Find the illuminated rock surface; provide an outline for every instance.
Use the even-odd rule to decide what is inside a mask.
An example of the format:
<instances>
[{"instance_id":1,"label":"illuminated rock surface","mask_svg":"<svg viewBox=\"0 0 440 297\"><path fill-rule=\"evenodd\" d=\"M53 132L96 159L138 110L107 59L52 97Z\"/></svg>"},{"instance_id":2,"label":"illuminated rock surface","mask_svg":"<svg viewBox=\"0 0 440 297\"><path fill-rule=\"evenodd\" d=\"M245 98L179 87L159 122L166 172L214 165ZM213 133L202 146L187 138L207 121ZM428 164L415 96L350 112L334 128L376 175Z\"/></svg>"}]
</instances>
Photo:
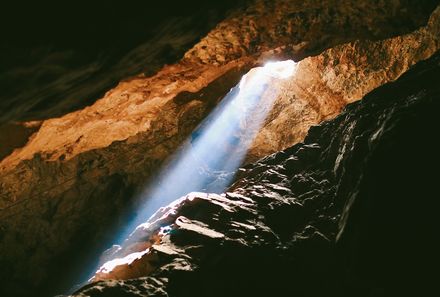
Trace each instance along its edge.
<instances>
[{"instance_id":1,"label":"illuminated rock surface","mask_svg":"<svg viewBox=\"0 0 440 297\"><path fill-rule=\"evenodd\" d=\"M343 107L347 104L360 99L367 93L385 83L396 79L418 61L426 59L440 48L440 6L432 15L428 25L412 33L378 42L366 41L358 41L336 46L315 57L307 58L298 63L297 75L279 87L281 94L276 102L272 113L268 118L264 127L260 133L250 151L249 160L255 160L266 155L286 148L304 139L310 126L331 118L339 114Z\"/></svg>"},{"instance_id":2,"label":"illuminated rock surface","mask_svg":"<svg viewBox=\"0 0 440 297\"><path fill-rule=\"evenodd\" d=\"M169 156L216 104L239 80L249 69L270 59L287 58L300 59L298 74L294 80L279 85L282 93L248 156L249 161L288 147L302 140L311 126L336 116L346 104L359 99L369 91L400 76L411 65L432 55L439 47L439 9L427 21L437 1L375 1L368 4L361 1L276 1L261 1L244 12L240 8L203 39L176 64L166 66L151 78L141 75L124 81L91 106L56 118L45 120L25 145L3 159L0 164L0 276L5 284L0 290L25 295L30 291L42 288L51 288L63 278L70 279L66 272L79 263L84 245L91 251L102 250L111 244L113 230L118 230L126 223L125 215L135 209L133 198L147 179L156 173L159 165ZM20 147L29 134L25 134L15 147ZM320 54L314 57L304 58L313 54Z\"/></svg>"},{"instance_id":3,"label":"illuminated rock surface","mask_svg":"<svg viewBox=\"0 0 440 297\"><path fill-rule=\"evenodd\" d=\"M440 127L435 115L440 107L440 52L434 58L420 63L397 81L381 87L367 95L362 101L349 105L343 113L334 119L312 128L304 142L272 155L246 167L229 193L223 195L194 193L161 210L147 223L137 229L126 247L115 254L120 258L145 249L144 241L150 248L144 256L149 265L133 263L116 273L98 273L94 279L117 278L121 281L102 281L85 286L75 296L292 296L424 296L436 287L436 276L430 272L439 264L437 232L439 222L436 213L440 203L432 196L436 191L436 176L432 175L440 164L438 154L440 147L438 142L423 143L432 137Z\"/></svg>"},{"instance_id":4,"label":"illuminated rock surface","mask_svg":"<svg viewBox=\"0 0 440 297\"><path fill-rule=\"evenodd\" d=\"M91 104L120 81L142 73L148 76L154 74L166 64L172 64L178 61L182 55L226 17L228 9L239 9L243 4L241 0L204 1L198 0L174 1L169 2L159 1L152 5L150 1L129 0L123 3L116 0L85 2L79 1L57 5L52 1L43 0L36 2L5 1L2 9L5 13L0 20L2 43L0 50L0 83L2 90L0 97L0 124L9 121L41 120L60 116Z\"/></svg>"}]
</instances>

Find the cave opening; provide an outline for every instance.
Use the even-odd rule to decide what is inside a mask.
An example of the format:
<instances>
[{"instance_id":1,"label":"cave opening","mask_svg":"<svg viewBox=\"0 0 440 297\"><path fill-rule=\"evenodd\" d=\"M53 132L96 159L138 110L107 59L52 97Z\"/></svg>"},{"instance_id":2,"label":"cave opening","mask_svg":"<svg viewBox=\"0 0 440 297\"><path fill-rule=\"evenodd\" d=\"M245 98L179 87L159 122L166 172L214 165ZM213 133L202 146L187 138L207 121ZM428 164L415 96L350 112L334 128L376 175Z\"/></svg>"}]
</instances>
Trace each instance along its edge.
<instances>
[{"instance_id":1,"label":"cave opening","mask_svg":"<svg viewBox=\"0 0 440 297\"><path fill-rule=\"evenodd\" d=\"M440 69L440 8L437 1L314 1L266 0L203 2L192 0L174 3L121 3L56 5L40 3L30 6L16 5L5 20L0 81L4 83L0 111L0 296L141 296L330 296L419 296L436 286L431 270L436 261L435 174L438 148L431 139L436 135Z\"/></svg>"},{"instance_id":2,"label":"cave opening","mask_svg":"<svg viewBox=\"0 0 440 297\"><path fill-rule=\"evenodd\" d=\"M163 208L177 199L190 199L189 192L202 192L223 193L233 181L236 171L243 163L249 148L271 109L279 91L272 83L287 79L294 75L297 63L292 60L284 61L270 61L259 67L253 68L241 78L240 82L234 87L229 92L212 112L207 116L175 153L166 163L160 173L149 184L139 197L137 213L131 216L131 220L115 237L115 245L106 252L99 269L94 268L88 276L95 280L92 276L110 274L117 266L128 264L142 256L145 252L137 252L118 258L118 253L124 245L125 241L132 242L136 239L137 229L146 227L151 220L155 220L155 212Z\"/></svg>"}]
</instances>

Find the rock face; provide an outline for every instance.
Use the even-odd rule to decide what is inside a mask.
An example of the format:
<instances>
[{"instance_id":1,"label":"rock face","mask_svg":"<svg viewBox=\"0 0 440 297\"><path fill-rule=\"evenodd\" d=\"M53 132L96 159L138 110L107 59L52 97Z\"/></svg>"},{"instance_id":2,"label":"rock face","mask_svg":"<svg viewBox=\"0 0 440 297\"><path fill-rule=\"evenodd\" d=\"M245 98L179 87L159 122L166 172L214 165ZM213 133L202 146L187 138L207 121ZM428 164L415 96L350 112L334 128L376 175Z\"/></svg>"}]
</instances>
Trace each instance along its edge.
<instances>
[{"instance_id":1,"label":"rock face","mask_svg":"<svg viewBox=\"0 0 440 297\"><path fill-rule=\"evenodd\" d=\"M361 98L374 89L385 83L396 79L418 61L429 58L434 52L440 48L440 6L433 13L427 25L409 34L379 41L360 40L336 46L316 56L307 58L299 62L297 68L297 74L291 79L279 86L281 95L276 100L273 110L250 150L248 159L254 161L266 155L286 148L304 139L310 126L314 125L337 116L345 105Z\"/></svg>"},{"instance_id":2,"label":"rock face","mask_svg":"<svg viewBox=\"0 0 440 297\"><path fill-rule=\"evenodd\" d=\"M15 123L11 123L0 125L0 130L2 131L0 134L0 143L2 143L2 147L0 149L0 160L12 153L14 149L19 148L25 145L31 135L37 131L41 125L41 121L31 121L33 122Z\"/></svg>"},{"instance_id":3,"label":"rock face","mask_svg":"<svg viewBox=\"0 0 440 297\"><path fill-rule=\"evenodd\" d=\"M221 195L200 193L193 193L160 210L146 223L138 227L121 250L115 253L120 259L125 258L125 263L103 266L94 278L99 281L86 286L73 295L77 297L94 296L394 296L427 296L436 291L436 275L431 273L439 264L437 232L439 221L436 215L439 204L436 198L436 176L432 174L440 164L438 153L440 145L431 139L440 128L435 116L440 106L440 51L434 57L417 65L395 82L387 84L368 94L362 101L351 104L336 118L311 129L304 142L267 157L244 168L230 192ZM138 257L127 260L135 252Z\"/></svg>"},{"instance_id":4,"label":"rock face","mask_svg":"<svg viewBox=\"0 0 440 297\"><path fill-rule=\"evenodd\" d=\"M0 49L0 83L2 90L0 97L0 124L11 121L41 120L60 116L91 104L121 80L142 73L148 76L154 74L166 64L176 63L189 49L225 18L229 9L239 9L243 4L241 0L205 1L198 0L176 1L159 1L153 4L144 1L132 0L123 3L115 0L93 2L77 1L60 6L52 0L37 3L29 2L24 4L8 0L2 8L4 14L0 22L2 41Z\"/></svg>"},{"instance_id":5,"label":"rock face","mask_svg":"<svg viewBox=\"0 0 440 297\"><path fill-rule=\"evenodd\" d=\"M301 60L297 78L279 86L283 91L248 157L249 161L288 147L304 138L310 126L335 116L349 102L356 100L369 91L388 81L395 79L417 61L427 58L438 49L439 9L432 13L437 1L279 1L257 1L244 10L239 10L222 22L192 49L176 64L166 66L153 76L140 75L122 82L94 104L81 110L56 118L45 120L25 145L4 158L0 164L0 278L5 284L0 288L8 295L24 295L33 290L54 287L54 283L62 283L61 278L68 277L65 272L75 266L84 255L78 252L85 244L92 250L102 250L110 244L112 230L125 224L125 215L134 211L134 197L148 178L156 173L160 164L170 155L217 103L239 80L250 68L276 58L293 58L298 60L332 47L320 55Z\"/></svg>"}]
</instances>

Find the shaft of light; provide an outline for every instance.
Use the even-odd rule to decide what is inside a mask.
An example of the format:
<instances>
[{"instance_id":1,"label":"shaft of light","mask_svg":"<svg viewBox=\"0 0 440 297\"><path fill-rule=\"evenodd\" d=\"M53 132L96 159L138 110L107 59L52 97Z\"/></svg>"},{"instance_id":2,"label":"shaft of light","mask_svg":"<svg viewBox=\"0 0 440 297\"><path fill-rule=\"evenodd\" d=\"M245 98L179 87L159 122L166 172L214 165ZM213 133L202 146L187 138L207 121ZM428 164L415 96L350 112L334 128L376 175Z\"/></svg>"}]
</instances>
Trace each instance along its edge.
<instances>
[{"instance_id":1,"label":"shaft of light","mask_svg":"<svg viewBox=\"0 0 440 297\"><path fill-rule=\"evenodd\" d=\"M291 76L295 70L296 63L291 60L266 63L264 67L253 68L248 74L243 76L239 84L229 92L219 105L202 123L192 134L188 140L175 155L165 170L161 173L152 190L142 195L146 202L129 230L131 231L139 224L144 222L158 209L188 193L195 191L214 192L221 193L229 186L237 169L241 165L250 145L258 132L272 106L277 94L276 90L269 88L270 82L277 79L285 79Z\"/></svg>"},{"instance_id":2,"label":"shaft of light","mask_svg":"<svg viewBox=\"0 0 440 297\"><path fill-rule=\"evenodd\" d=\"M133 230L140 224L145 222L154 212L190 192L199 191L220 193L226 190L233 178L236 170L242 163L253 141L272 106L274 101L278 94L276 88L270 86L276 80L285 79L293 75L296 65L294 61L287 61L267 63L264 67L255 68L242 77L240 83L229 92L216 108L199 126L177 152L147 191L142 194L142 204L134 219L118 237L119 242L128 237Z\"/></svg>"}]
</instances>

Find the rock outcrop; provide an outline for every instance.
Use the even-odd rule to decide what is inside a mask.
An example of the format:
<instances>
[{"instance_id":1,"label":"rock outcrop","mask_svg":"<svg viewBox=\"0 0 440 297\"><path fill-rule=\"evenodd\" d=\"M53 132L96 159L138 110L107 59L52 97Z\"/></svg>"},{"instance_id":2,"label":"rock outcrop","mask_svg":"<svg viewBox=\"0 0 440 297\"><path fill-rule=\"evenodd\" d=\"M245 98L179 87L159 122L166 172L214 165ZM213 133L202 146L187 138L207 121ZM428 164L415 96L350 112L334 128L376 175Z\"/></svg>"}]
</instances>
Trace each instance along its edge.
<instances>
[{"instance_id":1,"label":"rock outcrop","mask_svg":"<svg viewBox=\"0 0 440 297\"><path fill-rule=\"evenodd\" d=\"M83 256L79 251L86 244L91 251L102 250L110 244L112 230L125 224L124 215L134 211L134 198L145 181L157 172L160 165L186 138L196 126L249 69L275 58L303 59L299 64L299 76L281 87L283 91L249 154L248 160L252 161L302 140L311 126L338 114L346 104L353 101L382 84L395 79L416 62L429 57L439 46L439 9L433 11L437 1L300 1L258 1L245 10L240 10L220 24L176 64L166 66L153 76L148 77L141 75L122 82L94 104L81 110L56 118L45 120L25 145L3 159L0 164L0 276L5 284L1 289L8 294L24 295L36 288L53 288L55 283L62 283L60 276L68 278L65 271L76 265ZM304 58L322 52L319 56Z\"/></svg>"},{"instance_id":2,"label":"rock outcrop","mask_svg":"<svg viewBox=\"0 0 440 297\"><path fill-rule=\"evenodd\" d=\"M3 16L0 20L0 34L2 38L0 50L0 83L2 90L0 97L0 124L13 121L40 120L57 117L92 104L122 80L142 73L149 77L165 65L177 63L186 52L227 16L228 9L238 10L245 4L240 0L206 1L197 0L175 1L158 1L154 3L136 0L122 3L116 0L88 2L84 1L77 1L61 6L50 0L44 0L37 2L20 3L15 1L5 2L2 8Z\"/></svg>"},{"instance_id":3,"label":"rock outcrop","mask_svg":"<svg viewBox=\"0 0 440 297\"><path fill-rule=\"evenodd\" d=\"M286 148L304 139L310 126L332 118L339 114L345 105L361 98L371 91L387 82L395 80L417 62L429 58L436 50L440 49L440 6L433 13L427 25L409 34L379 41L361 40L336 46L316 56L307 58L298 63L296 75L291 79L279 86L281 95L277 98L272 112L250 150L248 160L254 161L266 155Z\"/></svg>"},{"instance_id":4,"label":"rock outcrop","mask_svg":"<svg viewBox=\"0 0 440 297\"><path fill-rule=\"evenodd\" d=\"M439 224L436 214L439 204L436 198L436 176L432 174L440 166L439 143L432 140L439 128L436 114L440 105L440 51L434 57L417 65L395 82L387 84L366 95L362 101L350 104L341 115L310 130L304 142L269 156L244 168L230 192L221 195L200 193L193 193L160 210L146 223L138 227L121 250L115 253L120 262L106 263L94 277L99 281L83 287L74 296L368 296L428 296L437 290L436 277L432 272L439 265L437 231Z\"/></svg>"}]
</instances>

